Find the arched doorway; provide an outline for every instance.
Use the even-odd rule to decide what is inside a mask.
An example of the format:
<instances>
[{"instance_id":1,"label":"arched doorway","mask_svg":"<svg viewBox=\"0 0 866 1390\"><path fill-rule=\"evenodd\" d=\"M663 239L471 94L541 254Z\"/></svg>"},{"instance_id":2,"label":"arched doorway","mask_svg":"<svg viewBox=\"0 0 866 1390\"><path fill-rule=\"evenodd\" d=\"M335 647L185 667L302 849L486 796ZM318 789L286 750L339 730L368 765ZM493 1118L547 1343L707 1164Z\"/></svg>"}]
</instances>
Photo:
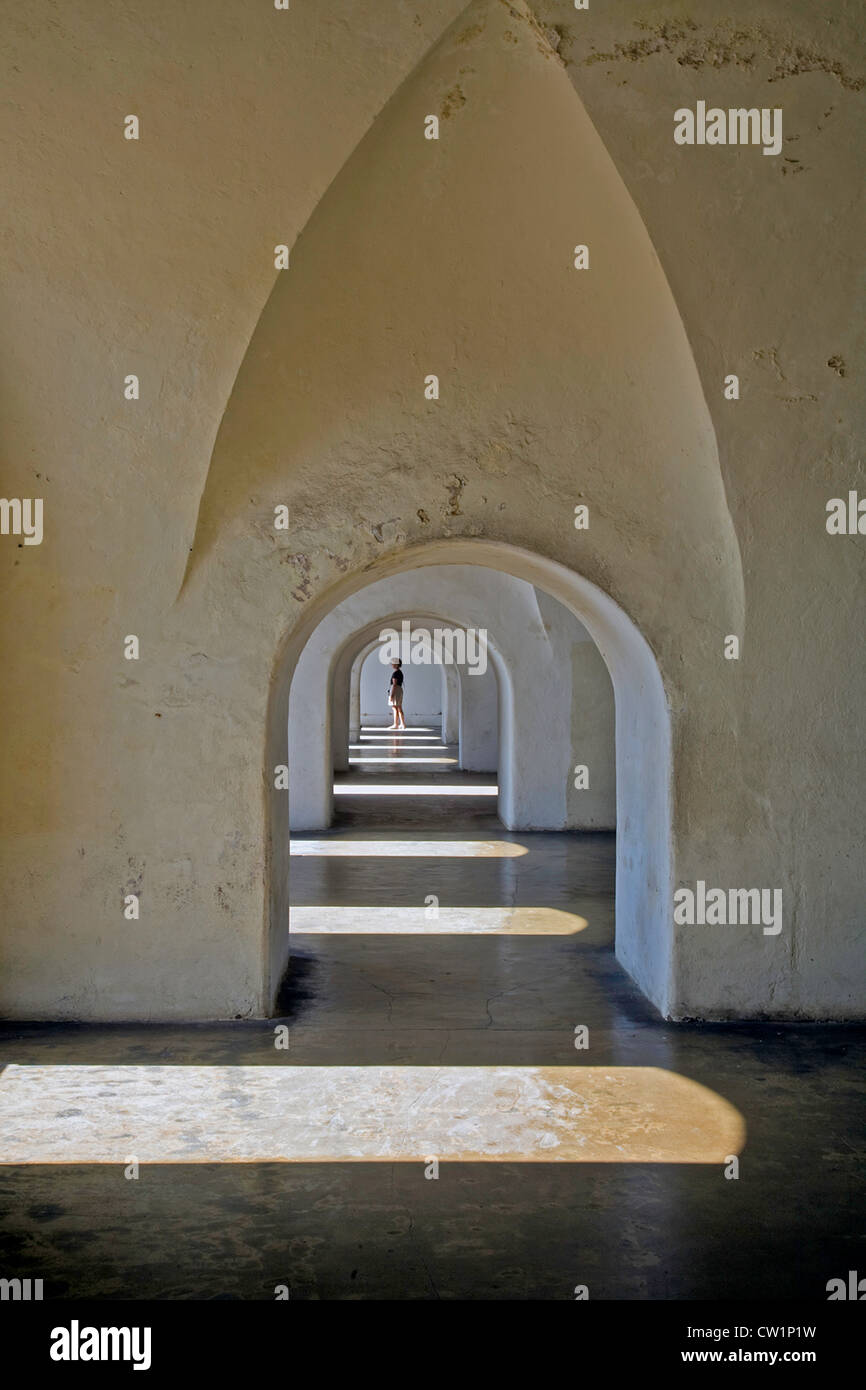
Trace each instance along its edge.
<instances>
[{"instance_id":1,"label":"arched doorway","mask_svg":"<svg viewBox=\"0 0 866 1390\"><path fill-rule=\"evenodd\" d=\"M290 687L289 717L290 825L295 831L318 828L329 825L333 809L332 771L347 769L346 755L350 726L350 677L359 653L378 645L378 633L408 617L415 625L462 627L453 614L402 609L398 614L385 609L371 622L343 636L325 632L325 618L318 624L298 659ZM501 806L507 817L511 804L513 753L513 724L503 718L503 711L513 708L509 670L495 641L488 641L487 653L497 690L497 747L500 751L499 764L504 774ZM453 666L450 674L459 688L460 676ZM335 605L326 617L337 614L341 605ZM310 699L310 686L319 693ZM310 717L315 710L317 720Z\"/></svg>"},{"instance_id":2,"label":"arched doorway","mask_svg":"<svg viewBox=\"0 0 866 1390\"><path fill-rule=\"evenodd\" d=\"M269 910L266 931L266 997L273 1001L288 959L289 857L289 808L287 791L274 788L273 768L286 761L291 679L300 654L321 619L341 601L382 576L451 563L478 565L526 580L562 603L584 624L605 660L614 689L616 709L617 816L619 828L616 863L616 956L647 997L665 1014L669 1010L673 951L671 799L672 755L669 716L662 680L651 649L628 615L604 592L577 573L541 555L498 542L460 538L409 548L379 565L348 575L309 606L302 621L284 637L277 660L269 704L265 773L268 809ZM504 700L502 731L510 732L513 710Z\"/></svg>"}]
</instances>

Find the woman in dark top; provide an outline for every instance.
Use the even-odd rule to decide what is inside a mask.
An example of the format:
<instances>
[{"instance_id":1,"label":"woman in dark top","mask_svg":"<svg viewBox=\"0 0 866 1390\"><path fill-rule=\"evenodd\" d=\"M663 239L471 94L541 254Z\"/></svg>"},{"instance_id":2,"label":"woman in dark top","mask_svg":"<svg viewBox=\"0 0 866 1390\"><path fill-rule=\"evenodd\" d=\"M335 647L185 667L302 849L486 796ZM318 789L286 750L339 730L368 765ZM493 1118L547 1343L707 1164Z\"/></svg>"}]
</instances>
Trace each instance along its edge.
<instances>
[{"instance_id":1,"label":"woman in dark top","mask_svg":"<svg viewBox=\"0 0 866 1390\"><path fill-rule=\"evenodd\" d=\"M392 730L405 729L405 720L402 707L403 697L403 684L404 678L401 668L403 662L399 659L394 659L391 663L393 670L388 693L388 702L392 709L394 722L388 727Z\"/></svg>"}]
</instances>

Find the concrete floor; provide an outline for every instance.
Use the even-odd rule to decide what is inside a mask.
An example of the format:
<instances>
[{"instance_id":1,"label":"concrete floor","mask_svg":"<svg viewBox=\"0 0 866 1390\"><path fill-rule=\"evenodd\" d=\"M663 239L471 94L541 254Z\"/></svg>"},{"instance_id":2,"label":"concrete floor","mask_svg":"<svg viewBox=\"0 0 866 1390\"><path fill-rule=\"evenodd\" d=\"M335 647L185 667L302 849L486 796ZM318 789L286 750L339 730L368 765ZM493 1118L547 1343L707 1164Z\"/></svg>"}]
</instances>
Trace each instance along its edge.
<instances>
[{"instance_id":1,"label":"concrete floor","mask_svg":"<svg viewBox=\"0 0 866 1390\"><path fill-rule=\"evenodd\" d=\"M0 1275L44 1278L47 1297L267 1299L284 1283L295 1298L570 1299L579 1283L605 1299L826 1298L826 1280L866 1266L862 1237L863 1032L850 1027L663 1024L616 964L613 952L613 835L508 834L496 819L491 777L460 774L451 763L391 764L359 762L341 776L334 830L293 841L292 960L276 1020L172 1027L7 1025L0 1040ZM289 1050L274 1050L274 1027L288 1024ZM740 1155L739 1180L723 1176L728 1153ZM137 1181L123 1177L133 1153L142 1165ZM441 757L436 739L405 739ZM576 1027L588 1029L588 1049L575 1049Z\"/></svg>"}]
</instances>

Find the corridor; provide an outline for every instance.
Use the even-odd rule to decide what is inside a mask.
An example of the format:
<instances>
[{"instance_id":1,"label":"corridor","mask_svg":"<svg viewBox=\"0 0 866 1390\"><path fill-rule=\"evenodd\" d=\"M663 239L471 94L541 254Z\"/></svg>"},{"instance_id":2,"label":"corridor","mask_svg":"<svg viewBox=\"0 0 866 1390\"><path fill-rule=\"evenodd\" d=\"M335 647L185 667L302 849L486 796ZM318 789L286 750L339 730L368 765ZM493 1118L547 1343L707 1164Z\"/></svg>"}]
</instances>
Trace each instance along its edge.
<instances>
[{"instance_id":1,"label":"corridor","mask_svg":"<svg viewBox=\"0 0 866 1390\"><path fill-rule=\"evenodd\" d=\"M292 956L276 1019L192 1026L9 1026L3 1036L3 1218L0 1247L22 1272L46 1278L52 1297L271 1298L278 1284L300 1299L572 1299L584 1287L591 1298L696 1298L821 1297L813 1273L848 1269L848 1199L858 1162L849 1050L855 1030L748 1025L664 1025L613 958L614 834L507 833L495 816L495 778L460 772L448 758L437 728L394 736L364 729L347 773L337 775L336 823L327 833L292 837ZM730 1237L761 1222L762 1248ZM124 1181L122 1162L134 1153L142 1164L137 1181ZM729 1154L741 1156L739 1180L724 1177ZM278 1029L288 1028L286 1050L274 1050Z\"/></svg>"},{"instance_id":2,"label":"corridor","mask_svg":"<svg viewBox=\"0 0 866 1390\"><path fill-rule=\"evenodd\" d=\"M6 690L0 736L0 1303L44 1288L44 1314L86 1325L73 1300L118 1300L98 1320L154 1327L154 1367L207 1377L225 1347L284 1373L292 1308L197 1313L186 1300L359 1301L366 1332L378 1301L593 1301L579 1325L579 1364L665 1372L694 1346L685 1324L728 1330L735 1357L760 1345L757 1327L817 1321L818 1304L866 1298L863 1104L866 1054L862 593L866 592L863 218L866 2L651 5L644 0L198 1L34 0L5 6L7 195L0 638ZM839 1323L832 1308L816 1360L826 1379ZM44 1366L46 1348L26 1335L15 1352ZM175 1321L182 1341L170 1361L159 1328ZM678 1332L661 1355L657 1324Z\"/></svg>"}]
</instances>

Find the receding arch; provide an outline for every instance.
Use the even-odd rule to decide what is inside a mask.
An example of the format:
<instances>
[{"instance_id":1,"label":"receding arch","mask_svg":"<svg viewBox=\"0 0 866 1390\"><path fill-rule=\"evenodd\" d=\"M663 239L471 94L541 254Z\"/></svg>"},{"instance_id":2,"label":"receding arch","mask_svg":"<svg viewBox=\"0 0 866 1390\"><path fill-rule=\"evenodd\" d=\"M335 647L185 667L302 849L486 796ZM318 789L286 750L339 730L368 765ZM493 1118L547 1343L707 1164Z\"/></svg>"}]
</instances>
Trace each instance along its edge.
<instances>
[{"instance_id":1,"label":"receding arch","mask_svg":"<svg viewBox=\"0 0 866 1390\"><path fill-rule=\"evenodd\" d=\"M358 650L368 641L373 644L382 628L396 626L404 617L457 628L465 625L444 611L400 609L396 612L388 610L339 640L330 652L325 680L325 715L323 740L309 742L305 730L299 730L296 747L302 749L305 765L305 776L311 781L303 816L292 816L290 807L290 820L295 829L315 829L329 824L332 812L332 771L338 751L346 741L348 730L348 709L346 700L337 701L334 696L341 689L345 690L349 670ZM508 666L496 643L488 640L488 650L497 681L499 718L499 743L501 768L499 806L506 823L510 814L513 782L514 708L512 681ZM298 651L292 676L305 649L324 619L340 605L337 601L319 620ZM292 716L291 681L286 728ZM353 593L370 586L362 584ZM292 733L290 728L287 736L291 745ZM290 775L290 784L297 780ZM291 750L288 756L291 768Z\"/></svg>"},{"instance_id":2,"label":"receding arch","mask_svg":"<svg viewBox=\"0 0 866 1390\"><path fill-rule=\"evenodd\" d=\"M463 730L462 726L463 704L466 688L458 665L443 664L442 670L450 708L443 711L443 740L456 745L460 751L462 766L463 748ZM343 707L345 699L344 667L348 646L334 673L334 686L331 699L334 767L340 768L340 756L343 750L345 728L352 730L351 714L347 723ZM490 646L491 668L496 687L497 709L500 701L500 674L506 662L494 643ZM371 638L363 649L352 658L351 668L354 675L355 666L379 644L379 631L386 626L394 626L394 616L380 624L375 637ZM446 620L429 612L419 613L412 612L411 619L412 623L424 626L446 624ZM448 619L447 626L462 630L467 626L461 620ZM498 718L496 742L499 747ZM401 611L401 616L408 615Z\"/></svg>"},{"instance_id":3,"label":"receding arch","mask_svg":"<svg viewBox=\"0 0 866 1390\"><path fill-rule=\"evenodd\" d=\"M733 999L755 997L743 982L742 949L765 979L776 979L767 941L735 948L729 935L678 935L674 963L669 929L658 929L658 903L672 888L658 879L661 860L684 883L730 875L741 859L738 799L755 795L744 778L729 784L745 708L748 668L723 661L724 635L746 633L743 570L703 387L679 311L646 227L562 64L531 23L524 1L472 0L472 39L463 20L448 32L389 101L316 207L251 337L215 442L177 621L221 619L221 630L263 673L287 623L315 623L320 603L401 566L433 542L477 538L557 561L616 602L652 646L670 703L653 734L669 779L672 742L678 775L659 808L669 852L619 863L621 916L627 886L635 900L633 931L620 932L620 957L660 1008L674 1017L729 1015ZM250 987L264 1009L286 956L278 932L280 888L263 912L269 967ZM448 122L448 136L419 157L420 119L460 83L467 99ZM621 639L592 632L613 677ZM442 378L442 401L431 404L422 391L427 365ZM575 270L570 252L578 239L593 247L590 272ZM291 531L275 541L272 518L276 505L289 507ZM620 836L640 845L620 791ZM658 682L657 672L621 658L640 683ZM574 530L576 503L588 504L592 524ZM278 851L264 869L272 885L281 879ZM635 723L617 710L619 744Z\"/></svg>"},{"instance_id":4,"label":"receding arch","mask_svg":"<svg viewBox=\"0 0 866 1390\"><path fill-rule=\"evenodd\" d=\"M443 664L440 668L442 699L442 737L444 742L459 744L459 708L462 691L462 684L458 666ZM361 678L369 655L381 644L378 636L367 642L364 648L354 656L350 668L348 723L350 739L360 730L361 705ZM345 698L345 689L341 692L337 681L332 695L334 751L337 755L341 729L338 718L341 712L339 702L341 695ZM339 763L335 756L334 766L338 769ZM426 616L422 620L425 624L430 621Z\"/></svg>"},{"instance_id":5,"label":"receding arch","mask_svg":"<svg viewBox=\"0 0 866 1390\"><path fill-rule=\"evenodd\" d=\"M339 603L381 577L443 564L474 564L522 579L556 598L585 625L608 667L615 694L618 825L616 881L617 923L617 957L651 1001L665 1014L671 1006L673 953L672 744L669 711L662 678L652 650L634 622L611 597L580 574L543 555L498 541L457 538L404 549L343 577L309 603L301 620L282 638L270 690L265 769L269 891L264 947L266 996L272 1002L288 959L289 859L289 793L274 788L273 768L286 760L291 680L300 654L318 624ZM505 709L506 731L513 734L513 710Z\"/></svg>"},{"instance_id":6,"label":"receding arch","mask_svg":"<svg viewBox=\"0 0 866 1390\"><path fill-rule=\"evenodd\" d=\"M464 683L466 770L500 773L499 816L506 828L517 830L613 829L615 822L614 698L608 668L584 625L565 606L528 582L498 570L448 564L378 579L337 605L324 617L302 652L293 680L290 737L292 829L311 832L330 824L332 815L330 766L324 752L325 720L331 718L334 769L347 770L346 670L329 685L332 656L344 641L359 634L377 636L383 625L396 628L410 613L412 625L459 627L482 634L492 650L483 675L470 661ZM499 693L495 659L497 646L510 675L510 698L521 737L499 739ZM568 735L576 763L592 762L592 783L577 793L572 787L574 767L562 757ZM539 682L548 679L547 718L538 718ZM355 648L342 647L347 664Z\"/></svg>"}]
</instances>

